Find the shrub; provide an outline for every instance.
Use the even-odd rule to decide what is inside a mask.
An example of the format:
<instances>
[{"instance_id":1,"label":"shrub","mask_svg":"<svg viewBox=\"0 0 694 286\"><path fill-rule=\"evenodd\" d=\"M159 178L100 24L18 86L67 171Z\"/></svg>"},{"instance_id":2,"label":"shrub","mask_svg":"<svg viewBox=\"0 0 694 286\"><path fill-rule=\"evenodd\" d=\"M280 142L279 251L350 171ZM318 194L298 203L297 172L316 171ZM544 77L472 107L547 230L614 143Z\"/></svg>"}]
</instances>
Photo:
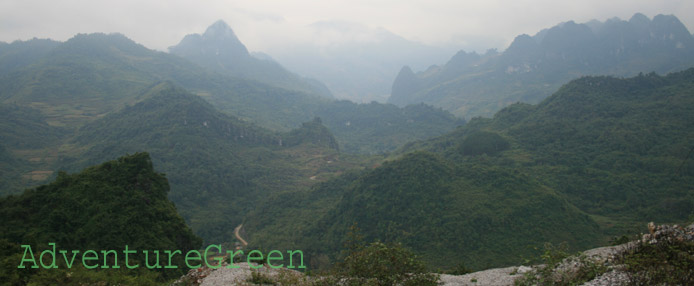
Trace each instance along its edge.
<instances>
[{"instance_id":1,"label":"shrub","mask_svg":"<svg viewBox=\"0 0 694 286\"><path fill-rule=\"evenodd\" d=\"M510 146L509 142L501 136L496 133L481 131L480 131L469 134L462 142L460 148L463 155L472 156L486 154L490 156L496 155L496 154L509 148Z\"/></svg>"},{"instance_id":2,"label":"shrub","mask_svg":"<svg viewBox=\"0 0 694 286\"><path fill-rule=\"evenodd\" d=\"M637 245L626 252L621 260L622 263L626 265L626 270L630 278L630 285L694 285L694 242L673 240L670 241L664 240L654 244L644 243Z\"/></svg>"}]
</instances>

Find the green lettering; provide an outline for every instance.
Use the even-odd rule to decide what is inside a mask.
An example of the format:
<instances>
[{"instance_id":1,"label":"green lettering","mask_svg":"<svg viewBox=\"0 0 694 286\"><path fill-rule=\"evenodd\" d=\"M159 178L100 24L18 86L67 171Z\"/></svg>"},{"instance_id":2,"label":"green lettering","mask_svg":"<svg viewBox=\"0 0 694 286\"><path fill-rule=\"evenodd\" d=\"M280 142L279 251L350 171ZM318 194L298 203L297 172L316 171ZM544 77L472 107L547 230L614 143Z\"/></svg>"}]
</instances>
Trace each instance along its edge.
<instances>
[{"instance_id":1,"label":"green lettering","mask_svg":"<svg viewBox=\"0 0 694 286\"><path fill-rule=\"evenodd\" d=\"M232 269L240 268L240 266L234 264L234 258L236 255L237 254L243 255L243 250L233 251L229 251L228 249L227 253L230 255L230 265L227 266L227 268L234 268Z\"/></svg>"},{"instance_id":2,"label":"green lettering","mask_svg":"<svg viewBox=\"0 0 694 286\"><path fill-rule=\"evenodd\" d=\"M72 266L74 262L76 256L79 252L80 251L74 250L70 251L73 253L72 258L69 262L66 255L67 253L67 251L66 250L62 250L58 252L63 255L63 256L67 266L70 269Z\"/></svg>"},{"instance_id":3,"label":"green lettering","mask_svg":"<svg viewBox=\"0 0 694 286\"><path fill-rule=\"evenodd\" d=\"M189 268L194 269L199 268L201 267L201 263L195 266L191 266L188 261L191 260L196 260L200 261L201 259L201 255L199 251L195 250L192 250L188 251L185 257L185 262L188 267ZM196 256L192 258L189 256L191 256L191 252L192 253L196 254Z\"/></svg>"},{"instance_id":4,"label":"green lettering","mask_svg":"<svg viewBox=\"0 0 694 286\"><path fill-rule=\"evenodd\" d=\"M153 251L156 255L155 262L156 260L156 264L152 265L150 265L149 260L149 251L147 250L143 250L143 251L145 255L145 264L148 269L149 269L161 268L159 261L159 250L155 250Z\"/></svg>"},{"instance_id":5,"label":"green lettering","mask_svg":"<svg viewBox=\"0 0 694 286\"><path fill-rule=\"evenodd\" d=\"M214 269L220 268L222 263L223 257L217 257L212 259L218 261L217 265L211 265L208 260L208 252L211 248L215 248L217 249L217 253L222 253L221 247L222 246L218 244L216 245L213 244L208 246L205 250L204 255L205 259L204 260L207 266L208 267Z\"/></svg>"},{"instance_id":6,"label":"green lettering","mask_svg":"<svg viewBox=\"0 0 694 286\"><path fill-rule=\"evenodd\" d=\"M57 268L55 253L56 247L55 243L48 243L49 246L52 246L52 250L48 249L43 251L40 256L39 260L41 265L44 269ZM46 252L50 254L52 258L52 262L47 267L43 262L43 257Z\"/></svg>"},{"instance_id":7,"label":"green lettering","mask_svg":"<svg viewBox=\"0 0 694 286\"><path fill-rule=\"evenodd\" d=\"M260 262L256 265L255 266L251 264L253 261L254 260L258 260L262 262L263 258L263 253L258 250L253 250L249 252L247 258L247 262L250 268L257 269L261 268L263 266ZM252 255L255 253L256 253L260 256L256 257L252 257Z\"/></svg>"},{"instance_id":8,"label":"green lettering","mask_svg":"<svg viewBox=\"0 0 694 286\"><path fill-rule=\"evenodd\" d=\"M25 262L32 262L33 264L34 265L30 267L35 269L39 267L36 262L30 245L22 245L20 246L24 248L24 253L19 265L18 264L18 268L22 269L26 268L24 265ZM26 258L27 252L29 253L31 257L30 259Z\"/></svg>"},{"instance_id":9,"label":"green lettering","mask_svg":"<svg viewBox=\"0 0 694 286\"><path fill-rule=\"evenodd\" d=\"M128 258L129 260L128 254L135 254L136 252L136 250L129 250L129 249L128 245L125 245L125 251L124 249L125 259L125 263L127 268L129 269L133 269L139 267L139 264L135 264L134 266L130 266L129 263Z\"/></svg>"},{"instance_id":10,"label":"green lettering","mask_svg":"<svg viewBox=\"0 0 694 286\"><path fill-rule=\"evenodd\" d=\"M101 252L103 256L103 266L102 264L101 268L109 268L109 266L107 264L107 256L110 252L111 253L113 254L114 262L114 266L110 268L120 268L120 267L117 262L117 254L115 250L111 250L107 251L106 250L102 250Z\"/></svg>"},{"instance_id":11,"label":"green lettering","mask_svg":"<svg viewBox=\"0 0 694 286\"><path fill-rule=\"evenodd\" d=\"M271 268L275 269L283 267L283 264L278 265L276 266L271 263L272 260L283 260L283 256L281 252L277 250L273 250L269 252L267 258L267 263ZM272 257L273 253L275 253L279 254L279 257Z\"/></svg>"},{"instance_id":12,"label":"green lettering","mask_svg":"<svg viewBox=\"0 0 694 286\"><path fill-rule=\"evenodd\" d=\"M170 269L175 269L179 267L176 265L172 265L172 258L176 253L181 254L182 254L182 251L178 250L173 251L169 250L164 251L168 254L168 265L167 265L163 268Z\"/></svg>"},{"instance_id":13,"label":"green lettering","mask_svg":"<svg viewBox=\"0 0 694 286\"><path fill-rule=\"evenodd\" d=\"M291 251L293 250L289 250L287 251L290 257L289 266L286 267L291 269L296 268L293 264L292 262L293 254L298 252L301 256L300 255L301 264L297 267L304 270L306 267L303 262L303 253L301 250L297 250Z\"/></svg>"},{"instance_id":14,"label":"green lettering","mask_svg":"<svg viewBox=\"0 0 694 286\"><path fill-rule=\"evenodd\" d=\"M88 250L86 251L85 251L82 257L82 263L85 268L89 269L93 269L98 267L98 264L94 265L87 265L87 260L96 260L98 259L98 255L96 251L92 250ZM93 257L88 257L89 254L93 255L91 256Z\"/></svg>"}]
</instances>

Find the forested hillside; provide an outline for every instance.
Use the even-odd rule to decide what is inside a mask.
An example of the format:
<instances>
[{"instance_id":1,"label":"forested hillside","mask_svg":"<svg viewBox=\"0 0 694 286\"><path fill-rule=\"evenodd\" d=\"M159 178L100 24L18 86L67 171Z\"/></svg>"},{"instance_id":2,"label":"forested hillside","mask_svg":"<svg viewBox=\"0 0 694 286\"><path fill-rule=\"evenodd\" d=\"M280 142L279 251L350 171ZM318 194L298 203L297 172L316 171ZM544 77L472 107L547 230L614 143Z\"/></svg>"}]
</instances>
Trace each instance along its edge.
<instances>
[{"instance_id":1,"label":"forested hillside","mask_svg":"<svg viewBox=\"0 0 694 286\"><path fill-rule=\"evenodd\" d=\"M522 259L538 255L544 242L566 242L574 250L607 244L612 237L635 231L648 220L684 222L694 214L694 197L690 190L694 178L692 110L694 103L694 69L662 77L654 74L625 79L606 77L586 77L571 82L538 105L516 104L499 111L493 119L476 118L452 133L433 139L409 144L380 167L348 174L317 186L308 194L279 198L269 203L286 206L286 211L276 210L269 212L276 217L290 215L300 222L294 229L302 229L303 242L293 237L285 239L312 250L314 263L318 264L337 258L350 226L356 223L367 239L402 243L423 257L431 267L453 267L461 263L474 269L523 263ZM282 242L281 229L291 229L285 220L274 222L259 212L254 212L247 223L252 241L261 245ZM320 215L319 219L304 218Z\"/></svg>"},{"instance_id":2,"label":"forested hillside","mask_svg":"<svg viewBox=\"0 0 694 286\"><path fill-rule=\"evenodd\" d=\"M168 200L169 185L165 175L155 172L148 153L137 153L85 169L75 174L60 173L52 183L27 190L21 194L0 198L0 217L3 223L0 227L0 242L2 246L2 266L0 276L6 285L21 285L34 282L43 285L47 283L64 285L110 281L118 283L152 284L158 280L170 279L184 273L183 256L175 257L170 263L181 266L177 269L147 270L144 266L145 261L143 255L131 255L130 265L142 264L143 268L128 272L109 269L105 270L85 270L80 264L82 253L87 250L115 250L122 253L126 245L136 250L180 250L184 252L201 247L201 239L194 234L179 215L173 203ZM16 267L23 257L24 249L20 249L19 245L30 245L37 258L41 250L49 248L48 243L56 243L56 249L75 250L80 252L70 270L58 257L58 269L33 269L28 266L23 269ZM158 261L167 266L167 257L161 256Z\"/></svg>"},{"instance_id":3,"label":"forested hillside","mask_svg":"<svg viewBox=\"0 0 694 286\"><path fill-rule=\"evenodd\" d=\"M195 232L208 241L219 242L228 242L233 235L233 228L241 222L246 212L255 207L255 202L268 194L297 189L312 182L311 177L315 176L322 180L340 168L349 168L349 160L342 162L331 134L320 123L310 124L289 133L277 133L222 113L201 98L168 84L163 84L153 89L144 101L104 117L79 129L76 137L69 142L75 148L61 160L64 167L73 170L124 154L145 151L149 152L155 165L168 176L172 187L169 197L176 204ZM333 144L317 144L330 139ZM328 134L316 134L316 128ZM327 161L336 161L329 166Z\"/></svg>"},{"instance_id":4,"label":"forested hillside","mask_svg":"<svg viewBox=\"0 0 694 286\"><path fill-rule=\"evenodd\" d=\"M245 250L303 250L309 271L321 271L350 256L342 250L358 244L363 249L351 249L354 263L379 250L417 255L430 270L461 272L526 263L545 254L544 243L567 243L569 252L605 245L625 234L637 233L648 222L680 224L694 217L694 38L674 15L649 18L639 13L626 22L618 19L580 24L567 22L532 36L520 35L503 54L492 50L483 55L460 51L444 66L416 73L405 66L396 80L391 101L403 106L374 102L362 104L330 98L323 85L296 75L268 59L255 58L224 22L214 23L203 35L188 35L168 53L151 50L120 34L79 34L64 42L37 39L0 44L0 222L0 279L17 285L88 284L106 280L111 284L134 285L168 282L183 270L165 271L67 271L19 270L23 243L46 247L50 241L65 249L122 249L126 244L139 249L198 249L202 242L232 249L243 235Z\"/></svg>"},{"instance_id":5,"label":"forested hillside","mask_svg":"<svg viewBox=\"0 0 694 286\"><path fill-rule=\"evenodd\" d=\"M27 57L34 56L29 64L17 65L13 56L0 57L0 65L19 66L0 72L0 103L33 107L40 111L49 125L76 128L114 111L143 100L149 89L166 80L203 97L217 108L232 115L276 131L288 131L317 116L323 118L325 123L334 133L339 143L345 147L343 151L351 153L379 153L391 151L409 141L440 135L463 123L444 110L432 108L401 108L391 105L375 103L365 105L328 99L304 88L292 88L244 78L237 74L210 68L204 58L192 57L193 62L174 55L150 50L119 34L80 34L63 43L54 43L44 48L41 53L28 53ZM209 44L208 49L233 49L223 33L207 35L210 43L204 42L196 44L200 48ZM262 66L263 61L253 58L250 62ZM37 40L25 44L39 45ZM283 73L289 72L277 67ZM11 45L18 45L24 42L18 42Z\"/></svg>"}]
</instances>

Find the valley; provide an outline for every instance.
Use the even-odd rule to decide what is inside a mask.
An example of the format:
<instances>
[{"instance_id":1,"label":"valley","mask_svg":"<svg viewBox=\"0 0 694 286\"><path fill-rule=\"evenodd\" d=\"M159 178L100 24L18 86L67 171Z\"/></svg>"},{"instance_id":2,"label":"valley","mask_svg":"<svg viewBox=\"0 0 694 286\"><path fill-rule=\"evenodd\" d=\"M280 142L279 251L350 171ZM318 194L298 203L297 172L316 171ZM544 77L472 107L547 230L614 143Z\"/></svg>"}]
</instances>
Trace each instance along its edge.
<instances>
[{"instance_id":1,"label":"valley","mask_svg":"<svg viewBox=\"0 0 694 286\"><path fill-rule=\"evenodd\" d=\"M0 280L16 285L89 284L105 281L114 285L202 285L188 280L210 274L209 269L191 270L187 253L202 267L209 249L219 251L210 259L231 268L247 262L248 272L283 259L300 253L301 263L293 279L319 284L378 285L435 285L436 272L459 276L472 271L545 263L551 245L561 245L564 252L571 253L631 240L649 222L686 225L694 218L694 43L694 37L674 15L635 15L627 21L616 18L579 24L569 21L529 35L518 35L504 52L458 52L444 65L416 72L405 65L393 82L389 103L359 103L335 98L330 86L287 69L267 55L252 53L223 19L184 37L167 52L152 50L119 33L80 33L64 41L37 39L0 44L0 222ZM129 267L115 256L133 249L162 250L162 256L132 258L143 267ZM57 267L17 267L18 262L43 266L42 253L53 247ZM80 250L74 268L61 262L62 249ZM375 70L348 79L363 81L368 74L387 74ZM254 284L270 283L257 271ZM419 46L400 40L408 52ZM355 86L346 79L339 92ZM376 66L380 63L354 62L358 66Z\"/></svg>"}]
</instances>

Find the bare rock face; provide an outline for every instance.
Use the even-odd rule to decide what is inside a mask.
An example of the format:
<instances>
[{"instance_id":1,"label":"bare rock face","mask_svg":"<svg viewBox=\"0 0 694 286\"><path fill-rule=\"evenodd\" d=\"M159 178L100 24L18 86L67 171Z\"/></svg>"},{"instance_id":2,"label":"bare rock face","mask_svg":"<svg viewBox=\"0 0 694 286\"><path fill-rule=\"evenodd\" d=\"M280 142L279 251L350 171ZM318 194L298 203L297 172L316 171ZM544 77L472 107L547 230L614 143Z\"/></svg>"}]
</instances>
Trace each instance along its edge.
<instances>
[{"instance_id":1,"label":"bare rock face","mask_svg":"<svg viewBox=\"0 0 694 286\"><path fill-rule=\"evenodd\" d=\"M515 267L511 267L490 269L462 275L448 275L444 274L440 276L442 285L451 286L483 285L490 285L509 286L514 285L514 280L531 270L531 267L523 266Z\"/></svg>"},{"instance_id":2,"label":"bare rock face","mask_svg":"<svg viewBox=\"0 0 694 286\"><path fill-rule=\"evenodd\" d=\"M655 226L652 222L648 224L650 234L644 234L641 241L643 243L653 244L657 244L663 242L673 242L694 241L694 224L684 227L677 225L665 225Z\"/></svg>"},{"instance_id":3,"label":"bare rock face","mask_svg":"<svg viewBox=\"0 0 694 286\"><path fill-rule=\"evenodd\" d=\"M273 281L279 281L292 284L281 284L284 285L308 285L309 278L300 272L286 268L274 269L264 265L254 270L247 262L234 263L236 268L229 268L227 262L224 262L221 267L215 269L207 267L192 269L185 275L172 284L172 286L187 285L203 286L242 285L256 285L251 282L254 276L267 278ZM254 268L260 265L254 264Z\"/></svg>"},{"instance_id":4,"label":"bare rock face","mask_svg":"<svg viewBox=\"0 0 694 286\"><path fill-rule=\"evenodd\" d=\"M648 224L649 233L644 235L642 239L615 246L603 247L587 250L579 255L566 258L552 270L552 280L563 281L577 275L586 264L595 265L603 265L607 270L593 279L582 284L586 286L598 286L629 285L631 278L624 265L619 264L620 258L630 251L637 249L639 245L688 241L694 241L694 224L684 227L677 225L656 225L652 222ZM297 271L285 269L271 269L265 266L258 269L253 269L246 263L239 263L237 268L228 268L226 263L218 269L203 268L190 270L188 274L180 278L174 285L199 285L203 286L222 285L248 285L252 278L259 275L276 281L280 280L295 285L310 285L311 278ZM515 285L516 280L527 275L536 275L536 270L544 269L545 265L519 266L490 269L462 275L440 275L441 285L450 286L484 285L507 286Z\"/></svg>"}]
</instances>

